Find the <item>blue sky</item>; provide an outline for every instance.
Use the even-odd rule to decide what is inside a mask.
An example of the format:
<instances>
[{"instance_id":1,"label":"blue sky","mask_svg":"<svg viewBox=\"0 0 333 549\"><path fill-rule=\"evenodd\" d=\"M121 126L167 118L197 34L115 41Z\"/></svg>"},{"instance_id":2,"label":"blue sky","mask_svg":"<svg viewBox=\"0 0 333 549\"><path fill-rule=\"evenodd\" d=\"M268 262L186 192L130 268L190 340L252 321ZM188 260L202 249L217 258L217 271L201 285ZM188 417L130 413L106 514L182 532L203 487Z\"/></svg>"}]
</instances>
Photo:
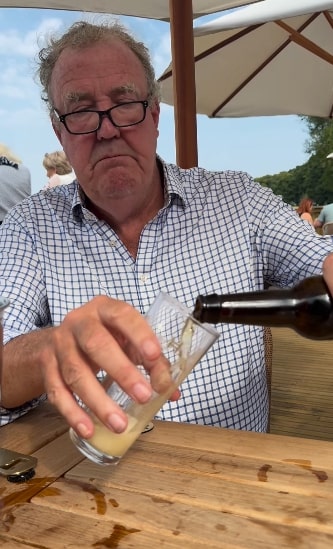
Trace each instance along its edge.
<instances>
[{"instance_id":1,"label":"blue sky","mask_svg":"<svg viewBox=\"0 0 333 549\"><path fill-rule=\"evenodd\" d=\"M40 99L40 88L34 80L36 54L43 43L43 37L51 30L62 31L76 20L95 17L91 14L54 10L2 8L0 12L0 52L1 60L0 83L0 141L8 145L23 161L31 171L33 192L40 190L46 182L46 175L42 163L44 154L61 148L53 132L45 108ZM236 169L246 171L255 177L291 169L307 161L307 156L304 150L307 134L304 123L296 116L289 116L230 119L210 119L200 114L197 121L199 165L214 170ZM144 19L124 17L119 19L133 31L137 37L145 42L150 49L157 76L161 74L169 63L171 58L169 25L162 22ZM160 135L158 143L158 152L166 161L175 162L175 146L173 112L173 107L162 104L160 123Z\"/></svg>"}]
</instances>

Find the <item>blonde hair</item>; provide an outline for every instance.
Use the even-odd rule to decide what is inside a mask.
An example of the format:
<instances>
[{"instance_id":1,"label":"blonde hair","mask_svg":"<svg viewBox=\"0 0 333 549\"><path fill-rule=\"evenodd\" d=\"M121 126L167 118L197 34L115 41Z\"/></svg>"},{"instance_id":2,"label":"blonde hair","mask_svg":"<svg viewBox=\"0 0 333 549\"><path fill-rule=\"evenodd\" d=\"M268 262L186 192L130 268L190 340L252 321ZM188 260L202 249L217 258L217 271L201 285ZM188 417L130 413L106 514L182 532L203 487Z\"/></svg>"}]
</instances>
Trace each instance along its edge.
<instances>
[{"instance_id":1,"label":"blonde hair","mask_svg":"<svg viewBox=\"0 0 333 549\"><path fill-rule=\"evenodd\" d=\"M43 165L46 170L53 168L56 172L56 174L61 175L69 174L73 171L70 163L67 158L65 153L61 150L62 151L57 151L50 153L45 153L43 161Z\"/></svg>"},{"instance_id":2,"label":"blonde hair","mask_svg":"<svg viewBox=\"0 0 333 549\"><path fill-rule=\"evenodd\" d=\"M112 45L112 41L118 40L124 43L138 58L142 64L145 72L148 90L148 102L160 102L160 86L156 79L148 48L141 42L135 39L125 27L115 21L98 24L93 24L86 21L80 21L73 24L62 36L58 37L54 35L49 37L48 45L40 50L37 75L42 86L42 99L48 106L51 115L54 110L53 99L51 95L51 82L53 70L60 56L65 49L69 48L81 50L97 43L104 42Z\"/></svg>"},{"instance_id":3,"label":"blonde hair","mask_svg":"<svg viewBox=\"0 0 333 549\"><path fill-rule=\"evenodd\" d=\"M6 157L7 159L11 161L19 164L22 163L21 159L14 154L7 146L1 143L0 144L0 156Z\"/></svg>"}]
</instances>

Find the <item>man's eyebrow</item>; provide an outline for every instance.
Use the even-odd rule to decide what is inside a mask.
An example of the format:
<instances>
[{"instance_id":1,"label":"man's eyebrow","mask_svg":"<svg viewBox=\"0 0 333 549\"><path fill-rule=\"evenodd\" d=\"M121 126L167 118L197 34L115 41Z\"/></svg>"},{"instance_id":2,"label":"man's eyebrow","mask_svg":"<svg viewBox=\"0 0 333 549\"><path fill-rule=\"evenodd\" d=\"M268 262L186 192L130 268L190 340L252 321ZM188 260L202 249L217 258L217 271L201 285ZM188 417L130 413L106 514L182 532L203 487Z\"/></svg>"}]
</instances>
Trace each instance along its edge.
<instances>
[{"instance_id":1,"label":"man's eyebrow","mask_svg":"<svg viewBox=\"0 0 333 549\"><path fill-rule=\"evenodd\" d=\"M111 91L110 96L112 97L116 97L122 94L127 93L134 93L135 95L139 95L139 92L136 86L132 83L128 83L114 88Z\"/></svg>"},{"instance_id":2,"label":"man's eyebrow","mask_svg":"<svg viewBox=\"0 0 333 549\"><path fill-rule=\"evenodd\" d=\"M64 103L69 106L79 103L81 101L88 100L93 101L94 97L88 92L71 91L67 93L64 99ZM132 93L139 97L139 92L136 86L132 83L128 83L123 85L112 88L109 95L112 100L117 100L119 96L128 93Z\"/></svg>"},{"instance_id":3,"label":"man's eyebrow","mask_svg":"<svg viewBox=\"0 0 333 549\"><path fill-rule=\"evenodd\" d=\"M92 99L92 98L91 94L83 92L69 92L65 95L64 100L64 104L70 106L70 105L78 103L83 100L88 99Z\"/></svg>"}]
</instances>

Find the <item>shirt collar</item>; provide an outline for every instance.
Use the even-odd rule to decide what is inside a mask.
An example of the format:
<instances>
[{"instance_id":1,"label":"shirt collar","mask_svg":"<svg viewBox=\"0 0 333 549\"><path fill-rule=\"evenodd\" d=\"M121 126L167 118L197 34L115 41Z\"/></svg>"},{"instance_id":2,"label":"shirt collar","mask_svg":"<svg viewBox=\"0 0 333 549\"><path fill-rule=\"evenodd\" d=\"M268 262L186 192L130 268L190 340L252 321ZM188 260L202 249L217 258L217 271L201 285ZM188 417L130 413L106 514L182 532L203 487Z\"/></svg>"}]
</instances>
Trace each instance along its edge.
<instances>
[{"instance_id":1,"label":"shirt collar","mask_svg":"<svg viewBox=\"0 0 333 549\"><path fill-rule=\"evenodd\" d=\"M157 161L161 164L164 180L164 188L165 202L164 206L167 207L172 202L178 199L185 209L188 204L188 202L181 177L179 177L181 169L174 165L166 163L161 157L157 155ZM85 217L86 203L86 198L84 193L79 184L76 184L72 204L72 209L73 215L77 218L82 219Z\"/></svg>"},{"instance_id":2,"label":"shirt collar","mask_svg":"<svg viewBox=\"0 0 333 549\"><path fill-rule=\"evenodd\" d=\"M188 202L181 177L180 176L180 168L172 164L168 164L157 155L157 159L161 164L163 171L164 180L164 184L165 206L169 205L173 199L178 199L181 203L184 208L188 205Z\"/></svg>"},{"instance_id":3,"label":"shirt collar","mask_svg":"<svg viewBox=\"0 0 333 549\"><path fill-rule=\"evenodd\" d=\"M84 210L86 209L85 202L86 204L86 199L85 195L78 182L75 186L75 189L72 202L72 208L73 216L77 219L81 220L85 218Z\"/></svg>"}]
</instances>

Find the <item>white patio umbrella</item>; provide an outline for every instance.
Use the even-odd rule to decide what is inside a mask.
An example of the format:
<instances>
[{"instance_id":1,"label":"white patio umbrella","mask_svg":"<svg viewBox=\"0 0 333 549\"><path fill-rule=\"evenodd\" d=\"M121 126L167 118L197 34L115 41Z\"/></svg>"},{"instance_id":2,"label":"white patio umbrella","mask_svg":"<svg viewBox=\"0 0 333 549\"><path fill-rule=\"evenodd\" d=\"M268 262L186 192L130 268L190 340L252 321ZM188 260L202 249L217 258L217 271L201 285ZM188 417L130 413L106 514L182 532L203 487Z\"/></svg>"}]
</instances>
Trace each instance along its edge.
<instances>
[{"instance_id":1,"label":"white patio umbrella","mask_svg":"<svg viewBox=\"0 0 333 549\"><path fill-rule=\"evenodd\" d=\"M170 21L173 66L175 78L173 94L175 106L176 148L177 161L181 167L189 167L197 164L197 142L195 86L193 52L193 36L192 27L194 18L214 13L234 7L258 1L259 0L79 0L0 0L0 7L9 7L40 8L70 10L84 12L107 13L157 19Z\"/></svg>"},{"instance_id":2,"label":"white patio umbrella","mask_svg":"<svg viewBox=\"0 0 333 549\"><path fill-rule=\"evenodd\" d=\"M170 21L170 0L20 0L0 0L0 7L26 7L54 9L100 13L110 13L120 15L124 15ZM251 3L257 0L192 0L193 16L195 18L214 13L234 7ZM185 0L176 0L176 4L182 5Z\"/></svg>"},{"instance_id":3,"label":"white patio umbrella","mask_svg":"<svg viewBox=\"0 0 333 549\"><path fill-rule=\"evenodd\" d=\"M292 114L326 117L333 117L333 0L266 0L263 2L242 8L195 29L194 49L195 57L196 103L197 112L213 117L235 117ZM170 66L161 77L163 101L172 104L172 72Z\"/></svg>"}]
</instances>

